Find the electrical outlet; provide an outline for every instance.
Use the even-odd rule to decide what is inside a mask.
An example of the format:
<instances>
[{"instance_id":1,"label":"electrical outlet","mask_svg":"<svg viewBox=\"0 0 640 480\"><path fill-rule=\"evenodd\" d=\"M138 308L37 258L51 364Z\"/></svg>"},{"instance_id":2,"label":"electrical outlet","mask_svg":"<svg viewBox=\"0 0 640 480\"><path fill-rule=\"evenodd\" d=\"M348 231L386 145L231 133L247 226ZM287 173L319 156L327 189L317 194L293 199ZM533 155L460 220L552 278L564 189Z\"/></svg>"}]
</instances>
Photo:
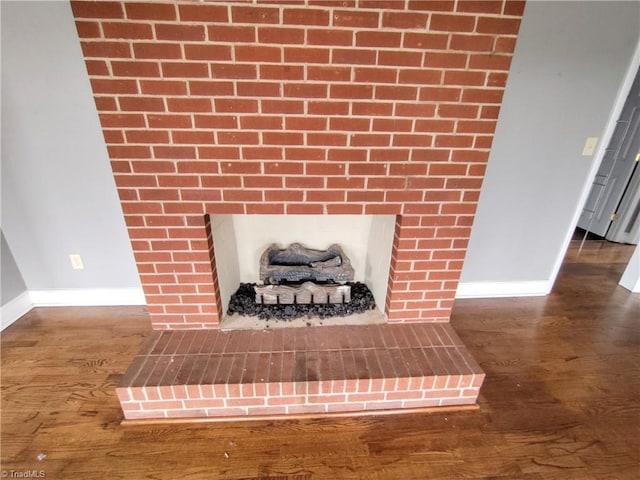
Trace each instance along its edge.
<instances>
[{"instance_id":1,"label":"electrical outlet","mask_svg":"<svg viewBox=\"0 0 640 480\"><path fill-rule=\"evenodd\" d=\"M588 137L586 140L585 144L583 149L582 156L591 156L594 154L598 141L598 137Z\"/></svg>"},{"instance_id":2,"label":"electrical outlet","mask_svg":"<svg viewBox=\"0 0 640 480\"><path fill-rule=\"evenodd\" d=\"M72 267L75 270L80 270L84 269L84 265L81 256L78 254L70 254L69 257Z\"/></svg>"}]
</instances>

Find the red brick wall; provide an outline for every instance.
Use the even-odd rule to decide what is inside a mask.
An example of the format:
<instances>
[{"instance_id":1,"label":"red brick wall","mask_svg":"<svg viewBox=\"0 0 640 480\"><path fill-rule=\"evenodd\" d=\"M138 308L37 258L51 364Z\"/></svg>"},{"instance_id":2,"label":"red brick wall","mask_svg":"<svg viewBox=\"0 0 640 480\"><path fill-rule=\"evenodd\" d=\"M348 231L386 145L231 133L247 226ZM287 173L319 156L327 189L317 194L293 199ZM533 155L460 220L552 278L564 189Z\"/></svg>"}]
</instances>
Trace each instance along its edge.
<instances>
[{"instance_id":1,"label":"red brick wall","mask_svg":"<svg viewBox=\"0 0 640 480\"><path fill-rule=\"evenodd\" d=\"M390 321L448 321L457 286L524 5L514 1L427 1L305 0L299 1L141 3L73 1L72 7L132 245L155 328L216 328L220 313L206 214L398 214L386 309Z\"/></svg>"}]
</instances>

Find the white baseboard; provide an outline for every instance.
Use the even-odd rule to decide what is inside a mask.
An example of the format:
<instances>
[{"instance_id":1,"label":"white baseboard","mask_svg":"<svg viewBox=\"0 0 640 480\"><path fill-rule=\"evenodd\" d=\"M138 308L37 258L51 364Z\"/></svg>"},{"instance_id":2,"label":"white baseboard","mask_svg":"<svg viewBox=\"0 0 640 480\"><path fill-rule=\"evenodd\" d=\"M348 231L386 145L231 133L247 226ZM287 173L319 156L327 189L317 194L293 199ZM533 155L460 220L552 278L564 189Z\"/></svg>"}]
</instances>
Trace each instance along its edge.
<instances>
[{"instance_id":1,"label":"white baseboard","mask_svg":"<svg viewBox=\"0 0 640 480\"><path fill-rule=\"evenodd\" d=\"M544 296L550 293L552 285L551 281L521 281L517 282L463 282L459 283L455 298L485 298L508 297L537 296Z\"/></svg>"},{"instance_id":2,"label":"white baseboard","mask_svg":"<svg viewBox=\"0 0 640 480\"><path fill-rule=\"evenodd\" d=\"M145 305L146 303L142 288L121 288L119 289L70 289L32 290L25 292L2 307L1 329L3 330L27 312L34 307L57 306L106 306L129 305ZM551 289L551 283L547 281L525 281L521 282L476 282L460 283L455 298L486 298L499 297L542 296L547 295Z\"/></svg>"},{"instance_id":3,"label":"white baseboard","mask_svg":"<svg viewBox=\"0 0 640 480\"><path fill-rule=\"evenodd\" d=\"M116 289L63 289L41 290L31 290L29 291L33 305L37 307L40 306L106 306L129 305L145 305L146 303L142 288L118 288Z\"/></svg>"},{"instance_id":4,"label":"white baseboard","mask_svg":"<svg viewBox=\"0 0 640 480\"><path fill-rule=\"evenodd\" d=\"M63 289L41 290L30 290L25 292L1 307L1 320L0 331L5 329L34 307L61 306L110 306L133 305L145 305L146 302L142 288L119 288L115 289Z\"/></svg>"},{"instance_id":5,"label":"white baseboard","mask_svg":"<svg viewBox=\"0 0 640 480\"><path fill-rule=\"evenodd\" d=\"M636 246L633 254L619 282L620 285L633 293L640 293L640 246Z\"/></svg>"},{"instance_id":6,"label":"white baseboard","mask_svg":"<svg viewBox=\"0 0 640 480\"><path fill-rule=\"evenodd\" d=\"M0 331L3 330L12 324L30 310L33 306L29 291L25 291L20 295L1 307Z\"/></svg>"}]
</instances>

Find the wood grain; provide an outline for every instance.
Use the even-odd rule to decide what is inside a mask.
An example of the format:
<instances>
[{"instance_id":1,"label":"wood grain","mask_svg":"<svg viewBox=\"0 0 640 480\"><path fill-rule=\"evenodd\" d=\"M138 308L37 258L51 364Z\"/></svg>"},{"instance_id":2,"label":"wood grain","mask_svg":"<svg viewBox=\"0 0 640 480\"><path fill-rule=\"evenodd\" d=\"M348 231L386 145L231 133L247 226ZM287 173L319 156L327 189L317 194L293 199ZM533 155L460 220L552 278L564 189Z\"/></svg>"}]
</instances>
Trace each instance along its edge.
<instances>
[{"instance_id":1,"label":"wood grain","mask_svg":"<svg viewBox=\"0 0 640 480\"><path fill-rule=\"evenodd\" d=\"M633 248L607 246L606 255L620 263L604 263L593 253L578 256L571 251L552 294L542 298L461 300L455 304L452 324L487 374L477 411L263 421L207 424L119 425L123 417L115 393L115 385L151 331L144 309L136 307L35 309L2 333L2 471L43 470L47 478L82 479L225 479L233 480L404 479L476 479L575 480L640 478L640 314L640 298L616 285Z\"/></svg>"}]
</instances>

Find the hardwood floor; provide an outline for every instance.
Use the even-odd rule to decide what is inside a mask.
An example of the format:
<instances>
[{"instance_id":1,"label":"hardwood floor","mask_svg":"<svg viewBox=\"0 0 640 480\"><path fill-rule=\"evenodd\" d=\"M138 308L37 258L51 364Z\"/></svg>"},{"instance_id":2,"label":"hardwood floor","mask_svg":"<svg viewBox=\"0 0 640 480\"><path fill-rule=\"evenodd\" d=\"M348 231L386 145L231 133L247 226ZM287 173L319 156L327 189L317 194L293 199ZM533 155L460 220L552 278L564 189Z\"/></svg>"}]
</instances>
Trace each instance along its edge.
<instances>
[{"instance_id":1,"label":"hardwood floor","mask_svg":"<svg viewBox=\"0 0 640 480\"><path fill-rule=\"evenodd\" d=\"M637 479L640 475L640 297L616 285L633 248L607 245L608 264L595 253L577 255L573 244L553 293L543 298L457 300L451 323L488 376L479 397L480 410L468 412L210 424L176 424L121 426L122 415L114 388L151 329L143 308L37 308L2 333L2 467L10 479L27 470L44 471L46 478L83 479L262 479L303 480L332 479L593 479Z\"/></svg>"}]
</instances>

